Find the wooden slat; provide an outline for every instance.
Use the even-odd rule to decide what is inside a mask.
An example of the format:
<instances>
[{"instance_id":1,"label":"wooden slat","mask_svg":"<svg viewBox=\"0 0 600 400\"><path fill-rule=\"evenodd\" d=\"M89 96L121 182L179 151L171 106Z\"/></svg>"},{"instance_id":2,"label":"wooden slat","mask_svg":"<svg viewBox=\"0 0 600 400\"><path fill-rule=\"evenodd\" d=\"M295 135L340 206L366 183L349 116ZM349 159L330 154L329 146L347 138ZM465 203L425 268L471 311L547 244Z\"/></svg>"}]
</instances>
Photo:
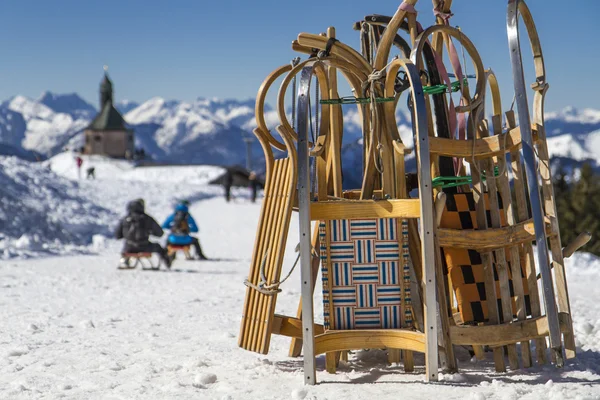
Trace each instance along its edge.
<instances>
[{"instance_id":1,"label":"wooden slat","mask_svg":"<svg viewBox=\"0 0 600 400\"><path fill-rule=\"evenodd\" d=\"M398 349L388 349L387 352L387 359L389 364L400 363L401 359L401 353L402 351Z\"/></svg>"},{"instance_id":2,"label":"wooden slat","mask_svg":"<svg viewBox=\"0 0 600 400\"><path fill-rule=\"evenodd\" d=\"M332 174L330 182L333 189L334 196L341 197L342 193L341 158L342 137L343 127L343 114L341 105L335 105L331 107L330 120L330 133L331 137L330 146L328 157L328 163L330 164ZM337 69L331 66L328 68L329 88L329 99L339 99L337 79ZM327 34L329 38L335 38L335 28L329 26Z\"/></svg>"},{"instance_id":3,"label":"wooden slat","mask_svg":"<svg viewBox=\"0 0 600 400\"><path fill-rule=\"evenodd\" d=\"M285 249L291 216L292 193L294 192L296 184L296 173L293 162L294 159L291 154L287 159L285 178L285 183L280 198L280 208L278 214L277 227L274 246L275 257L270 267L265 271L268 283L278 282L280 280L283 263L284 253L281 249ZM266 296L263 314L266 326L261 333L261 353L267 354L270 343L272 324L277 294L270 296ZM289 150L289 144L286 140L286 144Z\"/></svg>"},{"instance_id":4,"label":"wooden slat","mask_svg":"<svg viewBox=\"0 0 600 400\"><path fill-rule=\"evenodd\" d=\"M420 207L418 199L404 199L400 200L379 200L375 201L371 200L316 202L311 204L311 220L330 220L343 219L366 218L420 218Z\"/></svg>"},{"instance_id":5,"label":"wooden slat","mask_svg":"<svg viewBox=\"0 0 600 400\"><path fill-rule=\"evenodd\" d=\"M404 367L404 371L408 373L413 372L414 372L414 354L412 351L406 350L402 350L403 361Z\"/></svg>"},{"instance_id":6,"label":"wooden slat","mask_svg":"<svg viewBox=\"0 0 600 400\"><path fill-rule=\"evenodd\" d=\"M363 159L364 166L363 169L363 174L361 186L361 194L360 199L363 200L373 198L373 191L377 188L374 188L375 174L376 172L374 154L375 148L373 143L369 139L369 142L363 141L364 154ZM368 124L365 128L364 132L368 132L369 126ZM367 105L362 105L366 111L367 109ZM365 139L371 135L364 135ZM370 115L370 112L366 112L365 115Z\"/></svg>"},{"instance_id":7,"label":"wooden slat","mask_svg":"<svg viewBox=\"0 0 600 400\"><path fill-rule=\"evenodd\" d=\"M537 317L542 316L536 275L536 271L532 245L530 242L525 242L521 248L520 253L521 262L525 267L525 272L527 279L532 317ZM528 212L525 183L523 172L524 170L519 152L514 149L511 153L511 165L516 203L516 208L518 220L520 222L526 221L529 215ZM546 350L546 341L542 339L536 339L536 356L539 364L544 364L546 361L545 348ZM505 114L507 125L509 129L516 126L514 111L510 111Z\"/></svg>"},{"instance_id":8,"label":"wooden slat","mask_svg":"<svg viewBox=\"0 0 600 400\"><path fill-rule=\"evenodd\" d=\"M275 314L274 316L273 329L271 333L294 338L302 339L302 320L299 318L291 317L283 315ZM314 324L314 331L317 336L324 333L323 325L319 324Z\"/></svg>"},{"instance_id":9,"label":"wooden slat","mask_svg":"<svg viewBox=\"0 0 600 400\"><path fill-rule=\"evenodd\" d=\"M352 350L358 350L368 348L374 349L381 348L390 348L425 352L425 337L423 333L414 331L404 330L378 329L368 330L353 330L341 331L331 330L321 335L315 336L315 354L320 354L333 351Z\"/></svg>"},{"instance_id":10,"label":"wooden slat","mask_svg":"<svg viewBox=\"0 0 600 400\"><path fill-rule=\"evenodd\" d=\"M449 293L445 284L446 279L443 270L441 250L439 243L438 233L442 215L446 200L446 195L442 192L438 192L435 203L434 228L436 232L434 239L435 255L436 281L438 297L438 301L440 309L440 316L442 336L442 340L445 350L445 359L441 358L445 364L445 369L450 372L457 371L456 359L454 354L452 341L450 336L449 325L450 327L449 315L451 309L448 297Z\"/></svg>"},{"instance_id":11,"label":"wooden slat","mask_svg":"<svg viewBox=\"0 0 600 400\"><path fill-rule=\"evenodd\" d=\"M514 294L516 298L515 302L516 308L516 315L519 320L525 320L527 316L526 313L524 292L522 275L521 263L518 246L513 246L509 248L510 264ZM508 178L506 157L504 155L497 158L498 167L503 173L497 179L497 188L502 200L504 208L499 211L503 214L508 225L515 225L517 222L516 213L512 201L510 187ZM521 350L523 365L526 368L532 365L531 353L529 341L521 341ZM499 135L501 131L501 115L493 115L492 124L495 135ZM493 85L492 93L496 91ZM512 316L512 303L511 305L511 318ZM491 188L489 192L494 192Z\"/></svg>"},{"instance_id":12,"label":"wooden slat","mask_svg":"<svg viewBox=\"0 0 600 400\"><path fill-rule=\"evenodd\" d=\"M270 168L267 172L265 192L265 196L261 210L261 216L255 241L250 272L248 277L249 281L256 285L259 281L260 265L262 261L266 239L267 231L267 226L271 220L274 197L275 187L278 180L273 178L277 175L280 165L279 161L274 163L271 156ZM257 291L247 287L239 339L239 346L248 350L255 351L251 344L252 340L252 331L254 327L256 310L255 305Z\"/></svg>"},{"instance_id":13,"label":"wooden slat","mask_svg":"<svg viewBox=\"0 0 600 400\"><path fill-rule=\"evenodd\" d=\"M262 220L263 225L261 236L256 240L259 240L258 249L255 254L253 263L254 265L251 281L254 285L260 283L260 269L264 259L266 263L266 252L272 241L272 231L273 221L275 217L278 192L282 181L280 177L283 164L280 160L275 160L274 165L272 179L273 183L269 194L268 203L267 213ZM261 293L249 288L251 297L250 309L247 317L249 320L247 344L245 348L252 351L259 351L256 342L257 331L259 323L258 319L260 311L258 305Z\"/></svg>"},{"instance_id":14,"label":"wooden slat","mask_svg":"<svg viewBox=\"0 0 600 400\"><path fill-rule=\"evenodd\" d=\"M530 340L546 336L550 333L546 316L527 320L495 325L467 326L469 327L454 326L450 328L451 335L453 343L457 345L478 345L501 346L525 340ZM569 314L563 313L559 313L559 320L562 332L568 331Z\"/></svg>"},{"instance_id":15,"label":"wooden slat","mask_svg":"<svg viewBox=\"0 0 600 400\"><path fill-rule=\"evenodd\" d=\"M430 138L430 149L431 153L441 156L448 156L466 158L468 159L474 156L477 159L500 155L520 148L521 144L521 136L519 127L515 127L507 132L489 137L477 139L471 140L460 140L437 137ZM537 133L534 129L534 142L537 137Z\"/></svg>"},{"instance_id":16,"label":"wooden slat","mask_svg":"<svg viewBox=\"0 0 600 400\"><path fill-rule=\"evenodd\" d=\"M279 195L285 179L282 175L285 170L285 159L275 160L274 188L271 201L270 214L266 219L265 236L260 253L258 254L255 277L253 283L256 284L260 282L260 271L264 262L265 275L269 264L273 257L271 248L274 246L276 228L278 216ZM253 306L254 313L251 323L251 328L249 336L250 342L250 351L261 352L260 338L264 329L266 328L266 322L264 319L264 312L263 305L266 295L255 291Z\"/></svg>"},{"instance_id":17,"label":"wooden slat","mask_svg":"<svg viewBox=\"0 0 600 400\"><path fill-rule=\"evenodd\" d=\"M343 197L344 199L355 200L360 200L361 194L361 190L349 190L343 192ZM375 199L383 199L383 193L381 189L379 189L373 191L373 195Z\"/></svg>"},{"instance_id":18,"label":"wooden slat","mask_svg":"<svg viewBox=\"0 0 600 400\"><path fill-rule=\"evenodd\" d=\"M442 228L438 229L438 237L440 241L440 246L488 251L515 245L535 240L533 221L530 219L524 222L521 222L515 225L500 228L481 230L462 230ZM551 229L547 225L547 232L548 236L552 235Z\"/></svg>"},{"instance_id":19,"label":"wooden slat","mask_svg":"<svg viewBox=\"0 0 600 400\"><path fill-rule=\"evenodd\" d=\"M497 273L501 299L503 321L507 322L511 321L513 316L512 303L512 298L509 285L508 267L506 259L505 247L494 251L496 261L495 264ZM487 179L488 198L490 206L491 228L496 229L501 227L499 204L497 194L497 180L505 177L506 171L499 171L503 174L496 178ZM516 345L511 344L507 346L509 363L512 370L519 369L519 363ZM481 137L489 135L489 130L486 120L483 120L481 127L478 131ZM494 171L494 164L492 159L487 159L482 162L485 167L486 171Z\"/></svg>"},{"instance_id":20,"label":"wooden slat","mask_svg":"<svg viewBox=\"0 0 600 400\"><path fill-rule=\"evenodd\" d=\"M392 141L389 135L383 135L381 146L381 159L383 166L382 181L382 185L384 196L393 198L395 195L395 186L394 155L394 151ZM386 122L382 120L382 128L385 133L387 131Z\"/></svg>"},{"instance_id":21,"label":"wooden slat","mask_svg":"<svg viewBox=\"0 0 600 400\"><path fill-rule=\"evenodd\" d=\"M477 360L484 360L485 358L485 351L483 347L484 346L478 345L472 345L473 351Z\"/></svg>"},{"instance_id":22,"label":"wooden slat","mask_svg":"<svg viewBox=\"0 0 600 400\"><path fill-rule=\"evenodd\" d=\"M495 279L494 280L492 253L488 251L480 252L483 267L485 291L486 298L491 300L486 302L487 306L489 325L495 325L499 324L499 312L496 301L491 301L497 299ZM482 181L479 173L472 173L473 195L476 211L478 229L475 233L478 241L483 234L491 231L497 233L499 228L492 230L488 230L486 209L484 197L485 187ZM503 350L496 347L493 351L496 372L506 372ZM490 168L486 163L474 161L471 165L471 171L479 171ZM476 133L476 127L474 123L467 123L467 137L475 138ZM498 237L495 239L496 245L504 242L505 237ZM472 118L476 118L477 113L476 111L468 116L468 122L472 122ZM474 232L465 230L464 233L468 234ZM440 243L443 247L443 242L440 237ZM475 240L470 243L477 243ZM437 235L440 236L439 230Z\"/></svg>"},{"instance_id":23,"label":"wooden slat","mask_svg":"<svg viewBox=\"0 0 600 400\"><path fill-rule=\"evenodd\" d=\"M335 374L336 373L340 352L327 352L326 355L326 360L325 365L326 367L326 371L331 374Z\"/></svg>"},{"instance_id":24,"label":"wooden slat","mask_svg":"<svg viewBox=\"0 0 600 400\"><path fill-rule=\"evenodd\" d=\"M275 197L272 217L270 221L265 251L267 255L264 267L264 274L268 283L275 282L275 272L280 257L277 253L279 248L279 238L284 224L285 204L284 194L290 177L290 158L277 160L281 165L280 175L275 190ZM256 297L255 309L258 311L252 334L252 346L260 353L265 354L269 351L265 341L270 341L268 304L274 296L270 296L257 292Z\"/></svg>"},{"instance_id":25,"label":"wooden slat","mask_svg":"<svg viewBox=\"0 0 600 400\"><path fill-rule=\"evenodd\" d=\"M554 231L555 235L549 240L552 257L552 266L554 270L556 285L556 294L558 301L558 311L561 312L571 313L561 241L557 222L554 227ZM545 129L543 126L538 126L540 134L541 140L538 144L538 154L540 159L539 166L540 174L542 178L542 190L546 215L558 222L552 180L549 157L546 140ZM576 352L576 348L572 325L570 323L568 331L564 335L564 339L565 355L567 359L575 358ZM543 120L543 116L541 110L536 114L536 118ZM540 95L545 95L545 89Z\"/></svg>"}]
</instances>

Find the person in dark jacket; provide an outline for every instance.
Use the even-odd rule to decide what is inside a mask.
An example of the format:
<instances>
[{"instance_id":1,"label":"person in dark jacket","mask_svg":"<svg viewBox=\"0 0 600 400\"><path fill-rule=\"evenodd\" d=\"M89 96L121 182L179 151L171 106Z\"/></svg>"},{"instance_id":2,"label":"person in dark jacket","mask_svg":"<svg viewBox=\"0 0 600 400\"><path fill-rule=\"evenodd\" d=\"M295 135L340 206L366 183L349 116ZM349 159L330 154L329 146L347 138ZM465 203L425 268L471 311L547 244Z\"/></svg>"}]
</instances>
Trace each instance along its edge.
<instances>
[{"instance_id":1,"label":"person in dark jacket","mask_svg":"<svg viewBox=\"0 0 600 400\"><path fill-rule=\"evenodd\" d=\"M128 215L124 218L120 220L115 232L116 239L126 239L122 253L138 253L143 252L158 253L168 268L171 266L171 260L166 250L160 244L148 241L150 236L154 236L159 237L163 235L163 231L159 224L150 216L145 213L144 208L144 203L142 199L138 199L128 203L127 208Z\"/></svg>"},{"instance_id":2,"label":"person in dark jacket","mask_svg":"<svg viewBox=\"0 0 600 400\"><path fill-rule=\"evenodd\" d=\"M231 188L233 184L233 173L231 169L227 168L223 184L224 185L225 193L225 198L227 202L229 202L231 198Z\"/></svg>"},{"instance_id":3,"label":"person in dark jacket","mask_svg":"<svg viewBox=\"0 0 600 400\"><path fill-rule=\"evenodd\" d=\"M167 245L184 246L193 245L195 249L197 258L200 260L207 260L207 257L203 253L198 238L191 236L190 233L196 233L200 231L194 219L189 212L188 204L187 201L179 203L175 208L175 211L165 220L162 226L163 229L169 229L171 232L168 237L167 241Z\"/></svg>"},{"instance_id":4,"label":"person in dark jacket","mask_svg":"<svg viewBox=\"0 0 600 400\"><path fill-rule=\"evenodd\" d=\"M256 173L253 170L249 175L248 180L249 178L249 186L251 190L251 201L254 203L256 200L258 188L259 183L258 182Z\"/></svg>"},{"instance_id":5,"label":"person in dark jacket","mask_svg":"<svg viewBox=\"0 0 600 400\"><path fill-rule=\"evenodd\" d=\"M90 167L86 169L86 179L95 179L95 167Z\"/></svg>"}]
</instances>

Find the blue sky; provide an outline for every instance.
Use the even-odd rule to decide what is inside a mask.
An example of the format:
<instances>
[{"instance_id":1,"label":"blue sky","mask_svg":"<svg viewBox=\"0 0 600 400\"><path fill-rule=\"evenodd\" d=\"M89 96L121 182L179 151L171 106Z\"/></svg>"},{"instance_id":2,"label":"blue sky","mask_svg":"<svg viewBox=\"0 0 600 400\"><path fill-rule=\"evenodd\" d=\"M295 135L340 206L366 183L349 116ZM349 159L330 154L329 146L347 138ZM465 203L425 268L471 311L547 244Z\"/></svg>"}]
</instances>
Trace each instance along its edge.
<instances>
[{"instance_id":1,"label":"blue sky","mask_svg":"<svg viewBox=\"0 0 600 400\"><path fill-rule=\"evenodd\" d=\"M2 54L0 58L0 100L18 94L35 97L45 90L61 93L76 92L96 106L103 64L108 64L115 86L117 99L128 99L140 102L155 96L188 101L198 97L253 98L264 77L275 67L288 62L294 55L289 46L299 32L321 32L334 25L340 39L353 47L358 48L358 37L351 24L368 13L392 15L400 3L396 0L361 1L353 0L324 1L306 0L302 2L258 0L250 1L215 0L144 1L86 0L20 0L1 2L0 31ZM600 13L600 3L596 0L559 1L555 0L529 0L542 42L550 87L545 108L551 111L567 106L600 108L598 69L600 58L598 39L600 29L594 19ZM506 102L513 98L505 25L506 0L454 0L452 25L459 25L477 46L486 67L492 67L499 77ZM417 4L420 22L426 26L433 22L430 0L422 0Z\"/></svg>"}]
</instances>

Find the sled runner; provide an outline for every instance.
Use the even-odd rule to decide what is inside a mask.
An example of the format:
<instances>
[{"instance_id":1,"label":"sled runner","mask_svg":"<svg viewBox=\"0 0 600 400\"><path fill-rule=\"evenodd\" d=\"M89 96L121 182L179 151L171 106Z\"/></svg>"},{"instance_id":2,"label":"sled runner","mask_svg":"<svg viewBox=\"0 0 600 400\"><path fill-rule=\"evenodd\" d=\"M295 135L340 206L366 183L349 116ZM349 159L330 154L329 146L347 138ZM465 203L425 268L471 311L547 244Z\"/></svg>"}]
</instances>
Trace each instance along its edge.
<instances>
[{"instance_id":1,"label":"sled runner","mask_svg":"<svg viewBox=\"0 0 600 400\"><path fill-rule=\"evenodd\" d=\"M160 269L160 259L153 257L153 253L142 252L144 253L122 253L122 257L119 264L118 269L135 269L139 265L143 269L157 270Z\"/></svg>"}]
</instances>

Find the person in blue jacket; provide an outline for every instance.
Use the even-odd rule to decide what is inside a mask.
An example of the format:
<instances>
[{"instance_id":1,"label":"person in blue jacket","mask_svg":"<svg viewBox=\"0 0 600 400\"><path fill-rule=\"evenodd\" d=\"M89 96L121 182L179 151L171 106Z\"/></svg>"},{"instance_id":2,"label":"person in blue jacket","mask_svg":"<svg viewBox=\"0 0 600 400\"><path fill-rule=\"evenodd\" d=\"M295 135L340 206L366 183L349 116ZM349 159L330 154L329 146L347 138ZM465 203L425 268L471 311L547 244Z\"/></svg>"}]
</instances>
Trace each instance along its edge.
<instances>
[{"instance_id":1,"label":"person in blue jacket","mask_svg":"<svg viewBox=\"0 0 600 400\"><path fill-rule=\"evenodd\" d=\"M175 208L174 213L169 216L162 225L162 229L168 229L171 231L167 240L167 245L184 246L189 245L193 245L196 251L197 258L201 260L206 260L207 258L203 253L198 238L191 236L190 233L197 233L199 230L195 221L189 212L187 201L181 201Z\"/></svg>"}]
</instances>

